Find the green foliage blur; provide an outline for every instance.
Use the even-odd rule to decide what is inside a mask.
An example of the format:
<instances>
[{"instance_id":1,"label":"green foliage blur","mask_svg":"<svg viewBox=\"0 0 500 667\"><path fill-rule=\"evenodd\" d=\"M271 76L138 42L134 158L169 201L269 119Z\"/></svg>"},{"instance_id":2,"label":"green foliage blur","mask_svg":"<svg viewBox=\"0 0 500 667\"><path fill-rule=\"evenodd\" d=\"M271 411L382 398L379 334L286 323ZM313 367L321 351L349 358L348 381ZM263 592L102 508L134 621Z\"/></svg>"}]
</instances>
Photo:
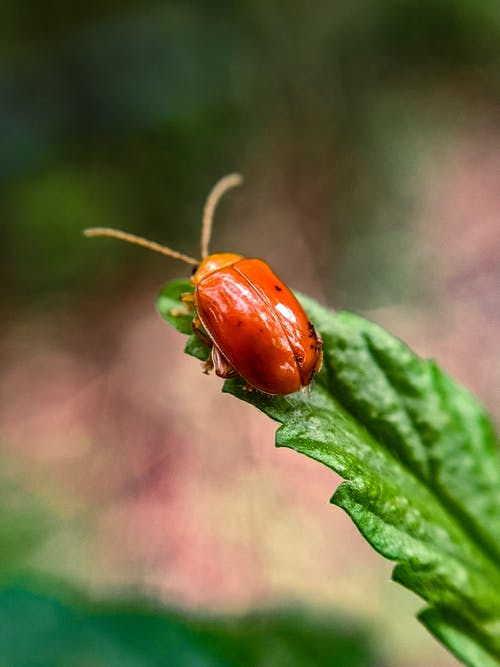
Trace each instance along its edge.
<instances>
[{"instance_id":1,"label":"green foliage blur","mask_svg":"<svg viewBox=\"0 0 500 667\"><path fill-rule=\"evenodd\" d=\"M241 618L198 617L191 614L162 609L145 600L135 600L88 602L69 590L61 599L33 589L33 582L30 589L16 584L0 591L0 619L3 625L0 640L0 654L5 663L14 667L65 667L69 665L94 665L98 667L162 667L168 665L183 667L198 665L205 667L254 667L258 665L301 667L337 664L346 667L375 667L382 664L375 655L365 632L356 627L344 625L333 619L293 612L270 613Z\"/></svg>"},{"instance_id":2,"label":"green foliage blur","mask_svg":"<svg viewBox=\"0 0 500 667\"><path fill-rule=\"evenodd\" d=\"M278 179L308 234L328 296L363 307L418 292L416 268L406 252L414 234L405 222L413 206L411 183L418 177L419 161L424 146L442 138L462 123L484 123L499 107L500 12L497 0L408 0L404 2L361 0L352 3L264 2L92 2L80 7L7 0L0 6L0 213L1 279L11 308L19 301L30 307L56 295L65 303L90 289L107 291L122 280L131 280L155 260L119 244L81 243L81 227L104 225L130 229L197 255L199 212L208 189L224 172L244 171L249 189L262 178ZM269 255L265 237L254 251Z\"/></svg>"},{"instance_id":3,"label":"green foliage blur","mask_svg":"<svg viewBox=\"0 0 500 667\"><path fill-rule=\"evenodd\" d=\"M2 519L0 523L0 662L11 667L57 667L93 665L97 667L162 667L168 665L183 667L194 665L217 667L287 664L293 667L312 667L323 664L341 664L346 667L371 667L382 664L374 651L372 639L359 624L300 610L279 610L242 616L203 615L169 609L143 596L126 594L110 599L90 597L73 585L38 572L31 557L52 528L51 511L44 501L4 476L0 480Z\"/></svg>"}]
</instances>

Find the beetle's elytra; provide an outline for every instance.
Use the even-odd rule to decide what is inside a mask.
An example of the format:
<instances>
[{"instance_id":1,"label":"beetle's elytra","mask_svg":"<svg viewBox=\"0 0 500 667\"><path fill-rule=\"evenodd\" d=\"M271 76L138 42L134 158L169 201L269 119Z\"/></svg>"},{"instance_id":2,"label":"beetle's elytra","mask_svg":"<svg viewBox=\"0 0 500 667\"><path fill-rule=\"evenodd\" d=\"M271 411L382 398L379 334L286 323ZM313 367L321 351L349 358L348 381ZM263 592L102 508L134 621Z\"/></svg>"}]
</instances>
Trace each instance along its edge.
<instances>
[{"instance_id":1,"label":"beetle's elytra","mask_svg":"<svg viewBox=\"0 0 500 667\"><path fill-rule=\"evenodd\" d=\"M219 181L208 196L204 210L201 239L201 261L142 238L113 229L93 228L84 231L87 236L110 236L141 245L195 266L191 280L195 292L181 296L181 300L193 314L193 331L212 350L204 365L205 373L214 368L218 376L224 378L241 376L249 389L256 389L266 394L286 395L309 385L322 364L322 342L297 299L264 261L231 253L208 254L208 249L215 206L224 192L242 182L239 174L230 174Z\"/></svg>"}]
</instances>

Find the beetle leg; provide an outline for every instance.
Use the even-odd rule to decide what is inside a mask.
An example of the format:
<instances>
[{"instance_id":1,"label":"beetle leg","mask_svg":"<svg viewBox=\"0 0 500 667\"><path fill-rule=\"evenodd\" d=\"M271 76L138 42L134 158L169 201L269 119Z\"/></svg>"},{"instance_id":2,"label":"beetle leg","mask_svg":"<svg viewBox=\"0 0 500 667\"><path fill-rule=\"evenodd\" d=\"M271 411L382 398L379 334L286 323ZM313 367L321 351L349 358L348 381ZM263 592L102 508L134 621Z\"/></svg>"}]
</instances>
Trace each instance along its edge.
<instances>
[{"instance_id":1,"label":"beetle leg","mask_svg":"<svg viewBox=\"0 0 500 667\"><path fill-rule=\"evenodd\" d=\"M192 321L192 327L193 333L208 347L212 349L213 343L203 328L201 322L197 316L195 316Z\"/></svg>"},{"instance_id":2,"label":"beetle leg","mask_svg":"<svg viewBox=\"0 0 500 667\"><path fill-rule=\"evenodd\" d=\"M234 377L238 375L237 371L233 368L229 362L219 349L214 345L212 348L211 356L211 360L217 376L225 379Z\"/></svg>"},{"instance_id":3,"label":"beetle leg","mask_svg":"<svg viewBox=\"0 0 500 667\"><path fill-rule=\"evenodd\" d=\"M195 316L192 321L192 329L197 338L209 348L213 348L213 344L211 340L206 333L202 326L201 322L197 316ZM214 364L212 360L212 356L210 353L206 361L202 363L203 373L208 374L214 368Z\"/></svg>"},{"instance_id":4,"label":"beetle leg","mask_svg":"<svg viewBox=\"0 0 500 667\"><path fill-rule=\"evenodd\" d=\"M194 293L188 292L189 293L184 293L180 296L180 300L185 307L185 309L179 308L175 308L170 311L170 314L175 317L180 316L191 314L194 310Z\"/></svg>"},{"instance_id":5,"label":"beetle leg","mask_svg":"<svg viewBox=\"0 0 500 667\"><path fill-rule=\"evenodd\" d=\"M211 355L210 354L208 358L206 361L202 362L202 370L204 374L209 374L211 370L213 370L214 366Z\"/></svg>"},{"instance_id":6,"label":"beetle leg","mask_svg":"<svg viewBox=\"0 0 500 667\"><path fill-rule=\"evenodd\" d=\"M316 374L320 371L322 366L323 360L323 341L321 337L318 333L316 333L317 339L317 347L318 355L316 363L314 369L313 373Z\"/></svg>"}]
</instances>

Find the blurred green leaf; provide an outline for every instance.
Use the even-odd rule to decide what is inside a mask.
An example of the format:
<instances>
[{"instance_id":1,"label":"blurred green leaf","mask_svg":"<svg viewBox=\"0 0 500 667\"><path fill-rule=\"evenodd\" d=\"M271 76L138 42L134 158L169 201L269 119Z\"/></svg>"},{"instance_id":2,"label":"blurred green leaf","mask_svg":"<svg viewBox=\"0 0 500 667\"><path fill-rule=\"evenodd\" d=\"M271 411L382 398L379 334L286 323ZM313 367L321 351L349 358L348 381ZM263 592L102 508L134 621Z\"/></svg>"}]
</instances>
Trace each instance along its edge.
<instances>
[{"instance_id":1,"label":"blurred green leaf","mask_svg":"<svg viewBox=\"0 0 500 667\"><path fill-rule=\"evenodd\" d=\"M38 498L4 476L0 485L0 499L2 510L0 517L0 664L12 667L85 667L161 667L168 665L174 667L244 667L286 665L292 667L314 667L322 665L340 664L346 667L370 667L379 664L366 631L354 623L295 610L270 611L239 617L198 615L166 609L153 601L135 597L93 601L70 585L36 573L27 560L34 548L46 539L52 522L47 508Z\"/></svg>"},{"instance_id":2,"label":"blurred green leaf","mask_svg":"<svg viewBox=\"0 0 500 667\"><path fill-rule=\"evenodd\" d=\"M379 664L366 633L355 625L296 611L269 612L241 617L206 617L169 610L140 599L98 602L91 602L67 588L59 590L59 595L49 595L43 590L54 588L54 582L43 582L27 587L13 585L0 591L0 654L2 663L14 667L74 667L90 665L94 667L195 667L281 667L318 667L335 664L344 667L372 667Z\"/></svg>"},{"instance_id":3,"label":"blurred green leaf","mask_svg":"<svg viewBox=\"0 0 500 667\"><path fill-rule=\"evenodd\" d=\"M425 625L462 660L478 667L500 664L500 475L496 437L486 412L470 393L452 381L432 360L420 360L407 347L375 324L347 312L334 314L309 299L302 298L303 305L324 339L325 363L310 394L298 393L280 398L244 391L241 379L226 381L223 390L254 405L280 424L276 437L276 445L290 447L332 468L345 479L331 500L349 514L365 538L381 555L398 562L392 577L427 601L430 607L419 616ZM189 283L176 282L163 288L157 305L163 317L177 327L171 312L180 290L190 291ZM187 323L183 319L178 328L185 333Z\"/></svg>"}]
</instances>

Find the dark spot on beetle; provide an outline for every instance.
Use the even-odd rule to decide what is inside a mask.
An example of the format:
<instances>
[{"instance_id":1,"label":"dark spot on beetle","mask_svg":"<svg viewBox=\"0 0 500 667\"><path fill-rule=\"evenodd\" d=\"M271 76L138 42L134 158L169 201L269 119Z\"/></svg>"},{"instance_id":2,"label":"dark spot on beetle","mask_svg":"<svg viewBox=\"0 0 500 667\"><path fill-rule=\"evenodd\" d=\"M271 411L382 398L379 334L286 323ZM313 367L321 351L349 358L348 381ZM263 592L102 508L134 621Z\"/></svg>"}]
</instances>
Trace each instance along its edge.
<instances>
[{"instance_id":1,"label":"dark spot on beetle","mask_svg":"<svg viewBox=\"0 0 500 667\"><path fill-rule=\"evenodd\" d=\"M279 285L275 285L275 290L278 291L282 291L282 289Z\"/></svg>"},{"instance_id":2,"label":"dark spot on beetle","mask_svg":"<svg viewBox=\"0 0 500 667\"><path fill-rule=\"evenodd\" d=\"M242 320L238 320L236 324L237 327L241 327L243 325L243 321Z\"/></svg>"},{"instance_id":3,"label":"dark spot on beetle","mask_svg":"<svg viewBox=\"0 0 500 667\"><path fill-rule=\"evenodd\" d=\"M316 348L316 344L312 343L310 345L310 349L315 350Z\"/></svg>"},{"instance_id":4,"label":"dark spot on beetle","mask_svg":"<svg viewBox=\"0 0 500 667\"><path fill-rule=\"evenodd\" d=\"M314 327L310 321L309 320L307 325L308 327L308 336L311 338L316 338L316 335Z\"/></svg>"},{"instance_id":5,"label":"dark spot on beetle","mask_svg":"<svg viewBox=\"0 0 500 667\"><path fill-rule=\"evenodd\" d=\"M199 267L199 265L195 265L192 270L191 275L193 276L197 271Z\"/></svg>"},{"instance_id":6,"label":"dark spot on beetle","mask_svg":"<svg viewBox=\"0 0 500 667\"><path fill-rule=\"evenodd\" d=\"M303 355L298 353L294 353L294 356L296 361L298 365L302 365L304 361L304 357Z\"/></svg>"},{"instance_id":7,"label":"dark spot on beetle","mask_svg":"<svg viewBox=\"0 0 500 667\"><path fill-rule=\"evenodd\" d=\"M259 333L263 333L264 332L264 328L260 326L259 327L258 329Z\"/></svg>"}]
</instances>

